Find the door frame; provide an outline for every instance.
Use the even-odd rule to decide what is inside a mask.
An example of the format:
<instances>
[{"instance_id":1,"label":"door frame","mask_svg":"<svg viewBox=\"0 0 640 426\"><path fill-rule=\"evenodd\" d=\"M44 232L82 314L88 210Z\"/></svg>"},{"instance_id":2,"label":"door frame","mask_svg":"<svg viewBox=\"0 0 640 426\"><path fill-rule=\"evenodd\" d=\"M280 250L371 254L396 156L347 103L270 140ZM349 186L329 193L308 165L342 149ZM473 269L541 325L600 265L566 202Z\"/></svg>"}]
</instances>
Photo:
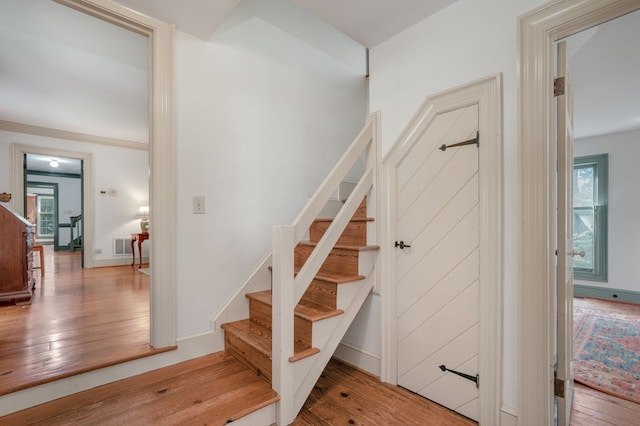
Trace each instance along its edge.
<instances>
[{"instance_id":1,"label":"door frame","mask_svg":"<svg viewBox=\"0 0 640 426\"><path fill-rule=\"evenodd\" d=\"M552 425L554 416L553 380L554 322L556 303L554 294L555 288L555 198L555 128L552 85L555 73L554 42L583 30L639 9L640 3L636 0L556 0L531 11L518 18L518 133L520 206L518 256L518 378L518 425Z\"/></svg>"},{"instance_id":2,"label":"door frame","mask_svg":"<svg viewBox=\"0 0 640 426\"><path fill-rule=\"evenodd\" d=\"M25 213L24 208L26 199L26 195L25 191L27 183L25 179L25 156L31 154L76 159L82 161L83 166L82 176L81 191L83 222L83 237L82 260L84 268L93 268L94 264L92 247L94 238L94 192L93 155L89 153L62 150L44 147L16 144L12 144L13 191L16 201L14 207L18 212Z\"/></svg>"},{"instance_id":3,"label":"door frame","mask_svg":"<svg viewBox=\"0 0 640 426\"><path fill-rule=\"evenodd\" d=\"M150 122L149 161L151 173L149 185L151 218L154 224L154 233L150 243L153 260L150 266L152 285L150 289L150 345L156 348L171 347L176 345L177 338L176 275L176 220L177 216L175 142L173 103L173 67L174 25L165 23L147 16L109 0L54 0L59 3L148 37L150 44L150 71L149 94ZM85 200L85 207L94 200L88 196ZM87 244L87 250L90 254L94 248ZM16 206L17 211L23 207ZM86 222L85 229L90 225Z\"/></svg>"},{"instance_id":4,"label":"door frame","mask_svg":"<svg viewBox=\"0 0 640 426\"><path fill-rule=\"evenodd\" d=\"M397 385L397 356L396 267L393 243L396 239L397 168L422 134L430 125L437 114L475 104L479 104L479 127L481 148L479 154L480 240L479 351L479 372L482 384L479 391L479 424L499 424L502 392L502 192L502 153L503 149L502 128L502 74L496 74L428 97L406 127L382 162L380 199L381 241L380 257L382 329L381 380Z\"/></svg>"}]
</instances>

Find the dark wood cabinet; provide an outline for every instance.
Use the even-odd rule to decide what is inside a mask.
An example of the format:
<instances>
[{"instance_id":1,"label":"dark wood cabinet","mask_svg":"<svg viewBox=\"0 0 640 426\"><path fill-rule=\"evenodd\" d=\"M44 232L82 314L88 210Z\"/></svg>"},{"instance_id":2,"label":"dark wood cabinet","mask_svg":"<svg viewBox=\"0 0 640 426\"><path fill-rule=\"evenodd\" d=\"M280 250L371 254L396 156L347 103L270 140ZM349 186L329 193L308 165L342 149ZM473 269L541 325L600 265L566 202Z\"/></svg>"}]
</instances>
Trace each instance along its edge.
<instances>
[{"instance_id":1,"label":"dark wood cabinet","mask_svg":"<svg viewBox=\"0 0 640 426\"><path fill-rule=\"evenodd\" d=\"M17 304L25 304L30 302L32 295L30 290L34 287L35 282L33 276L32 264L33 234L33 225L21 216L0 203L0 302L4 303L9 302Z\"/></svg>"}]
</instances>

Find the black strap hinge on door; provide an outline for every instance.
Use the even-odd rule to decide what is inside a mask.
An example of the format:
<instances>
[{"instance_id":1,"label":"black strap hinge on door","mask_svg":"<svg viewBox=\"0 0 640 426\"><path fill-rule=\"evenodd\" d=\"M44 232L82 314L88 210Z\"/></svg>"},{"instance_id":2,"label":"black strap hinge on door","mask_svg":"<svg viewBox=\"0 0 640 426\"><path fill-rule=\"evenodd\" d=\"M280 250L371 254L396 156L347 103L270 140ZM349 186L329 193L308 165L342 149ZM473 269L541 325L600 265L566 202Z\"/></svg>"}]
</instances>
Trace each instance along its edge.
<instances>
[{"instance_id":1,"label":"black strap hinge on door","mask_svg":"<svg viewBox=\"0 0 640 426\"><path fill-rule=\"evenodd\" d=\"M443 150L441 151L446 151L447 148L461 147L462 146L475 144L478 148L479 146L479 131L476 132L476 137L465 141L450 145L442 144L438 149Z\"/></svg>"},{"instance_id":2,"label":"black strap hinge on door","mask_svg":"<svg viewBox=\"0 0 640 426\"><path fill-rule=\"evenodd\" d=\"M444 372L449 372L457 375L471 381L475 382L477 389L479 386L479 375L477 374L474 376L460 372L453 370L448 369L445 365L440 365L439 368Z\"/></svg>"}]
</instances>

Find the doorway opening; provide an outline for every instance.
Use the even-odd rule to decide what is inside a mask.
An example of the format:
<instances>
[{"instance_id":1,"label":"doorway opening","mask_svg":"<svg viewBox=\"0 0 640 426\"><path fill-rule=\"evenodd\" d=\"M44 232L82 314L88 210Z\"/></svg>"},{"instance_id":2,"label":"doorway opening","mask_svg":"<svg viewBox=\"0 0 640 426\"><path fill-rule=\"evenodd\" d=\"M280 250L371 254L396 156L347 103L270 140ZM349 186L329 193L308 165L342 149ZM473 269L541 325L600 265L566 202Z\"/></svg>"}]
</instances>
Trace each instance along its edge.
<instances>
[{"instance_id":1,"label":"doorway opening","mask_svg":"<svg viewBox=\"0 0 640 426\"><path fill-rule=\"evenodd\" d=\"M82 185L83 173L82 160L63 157L51 157L33 154L26 154L24 158L25 181L25 216L34 226L35 244L53 245L53 251L66 250L82 252L83 229L82 224L83 201L84 197Z\"/></svg>"},{"instance_id":2,"label":"doorway opening","mask_svg":"<svg viewBox=\"0 0 640 426\"><path fill-rule=\"evenodd\" d=\"M519 335L528 337L519 341L519 393L518 416L524 424L554 424L554 376L553 367L556 330L554 320L557 304L555 297L555 209L554 183L556 167L555 158L556 146L553 128L553 81L554 45L558 40L639 9L639 2L624 0L612 3L588 0L559 2L535 10L521 17L519 24L520 53L518 70L519 78L519 134L521 206L519 254Z\"/></svg>"}]
</instances>

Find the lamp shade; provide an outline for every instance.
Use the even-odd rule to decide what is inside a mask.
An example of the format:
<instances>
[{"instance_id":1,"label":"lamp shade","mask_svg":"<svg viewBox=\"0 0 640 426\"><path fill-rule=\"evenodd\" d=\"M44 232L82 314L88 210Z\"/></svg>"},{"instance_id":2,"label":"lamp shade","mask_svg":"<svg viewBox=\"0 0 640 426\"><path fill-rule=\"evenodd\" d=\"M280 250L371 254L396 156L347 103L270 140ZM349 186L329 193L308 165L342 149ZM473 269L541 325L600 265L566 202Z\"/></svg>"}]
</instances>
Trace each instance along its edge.
<instances>
[{"instance_id":1,"label":"lamp shade","mask_svg":"<svg viewBox=\"0 0 640 426\"><path fill-rule=\"evenodd\" d=\"M138 212L138 216L145 217L147 217L149 214L149 206L147 205L141 205L143 206L139 206Z\"/></svg>"}]
</instances>

